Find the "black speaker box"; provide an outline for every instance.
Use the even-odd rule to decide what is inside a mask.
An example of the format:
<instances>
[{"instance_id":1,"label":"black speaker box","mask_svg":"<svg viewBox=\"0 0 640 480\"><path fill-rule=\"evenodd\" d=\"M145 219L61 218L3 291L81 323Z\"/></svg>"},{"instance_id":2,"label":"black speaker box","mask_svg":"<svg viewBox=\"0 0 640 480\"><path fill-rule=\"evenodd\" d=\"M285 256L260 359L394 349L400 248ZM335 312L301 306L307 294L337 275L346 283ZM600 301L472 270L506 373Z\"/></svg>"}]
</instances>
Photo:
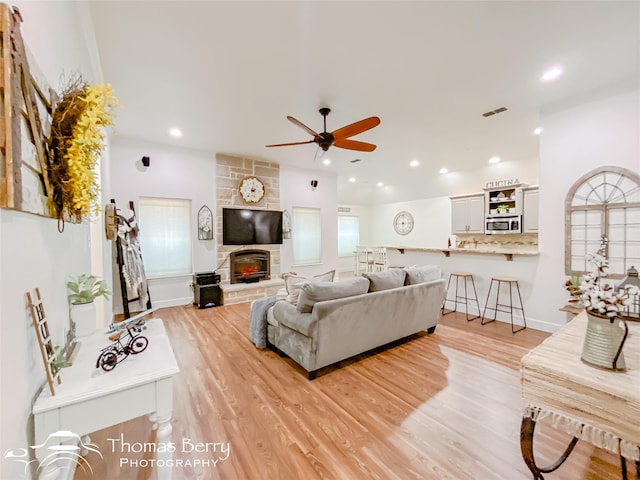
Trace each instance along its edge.
<instances>
[{"instance_id":1,"label":"black speaker box","mask_svg":"<svg viewBox=\"0 0 640 480\"><path fill-rule=\"evenodd\" d=\"M206 285L219 284L221 279L220 275L215 274L215 272L203 272L199 273L195 273L193 280L194 285Z\"/></svg>"},{"instance_id":2,"label":"black speaker box","mask_svg":"<svg viewBox=\"0 0 640 480\"><path fill-rule=\"evenodd\" d=\"M219 284L213 285L196 285L194 287L194 305L197 305L199 309L207 308L222 305L222 293Z\"/></svg>"}]
</instances>

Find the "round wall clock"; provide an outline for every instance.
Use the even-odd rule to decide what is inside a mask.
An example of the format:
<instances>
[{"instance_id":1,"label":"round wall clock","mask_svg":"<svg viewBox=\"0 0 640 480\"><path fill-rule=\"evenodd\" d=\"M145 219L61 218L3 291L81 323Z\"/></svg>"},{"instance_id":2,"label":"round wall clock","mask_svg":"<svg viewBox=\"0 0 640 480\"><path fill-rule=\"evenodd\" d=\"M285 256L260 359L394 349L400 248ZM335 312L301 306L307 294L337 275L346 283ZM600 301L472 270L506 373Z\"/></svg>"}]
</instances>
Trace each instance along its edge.
<instances>
[{"instance_id":1,"label":"round wall clock","mask_svg":"<svg viewBox=\"0 0 640 480\"><path fill-rule=\"evenodd\" d=\"M414 221L413 216L408 211L402 211L397 213L395 217L393 222L395 231L401 235L405 235L409 234L412 230L414 225Z\"/></svg>"},{"instance_id":2,"label":"round wall clock","mask_svg":"<svg viewBox=\"0 0 640 480\"><path fill-rule=\"evenodd\" d=\"M264 197L265 191L264 185L261 180L256 177L245 177L240 181L239 186L239 191L242 198L246 203L252 204L257 203Z\"/></svg>"}]
</instances>

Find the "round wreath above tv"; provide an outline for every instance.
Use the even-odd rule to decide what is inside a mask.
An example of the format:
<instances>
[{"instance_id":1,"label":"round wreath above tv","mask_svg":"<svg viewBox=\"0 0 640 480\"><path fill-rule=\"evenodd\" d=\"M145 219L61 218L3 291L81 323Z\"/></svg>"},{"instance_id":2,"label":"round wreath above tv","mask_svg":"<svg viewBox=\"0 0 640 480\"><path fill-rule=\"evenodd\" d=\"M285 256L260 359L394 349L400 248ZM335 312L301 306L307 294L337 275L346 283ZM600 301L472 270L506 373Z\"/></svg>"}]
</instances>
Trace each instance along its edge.
<instances>
[{"instance_id":1,"label":"round wreath above tv","mask_svg":"<svg viewBox=\"0 0 640 480\"><path fill-rule=\"evenodd\" d=\"M253 204L258 203L264 197L265 191L264 185L261 180L256 177L250 176L252 177L246 177L240 180L239 187L239 191L242 198L246 203Z\"/></svg>"}]
</instances>

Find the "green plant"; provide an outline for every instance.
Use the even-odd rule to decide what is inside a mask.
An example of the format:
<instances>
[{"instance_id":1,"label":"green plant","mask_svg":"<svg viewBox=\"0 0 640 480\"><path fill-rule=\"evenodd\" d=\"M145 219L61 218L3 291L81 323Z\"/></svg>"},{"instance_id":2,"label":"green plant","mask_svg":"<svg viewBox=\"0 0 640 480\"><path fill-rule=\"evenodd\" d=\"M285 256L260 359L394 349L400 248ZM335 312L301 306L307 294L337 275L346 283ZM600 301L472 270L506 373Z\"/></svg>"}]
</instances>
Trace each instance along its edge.
<instances>
[{"instance_id":1,"label":"green plant","mask_svg":"<svg viewBox=\"0 0 640 480\"><path fill-rule=\"evenodd\" d=\"M108 299L111 292L106 282L93 275L82 274L69 280L66 285L70 293L69 292L68 298L72 304L81 304L90 303L100 296L104 296Z\"/></svg>"},{"instance_id":2,"label":"green plant","mask_svg":"<svg viewBox=\"0 0 640 480\"><path fill-rule=\"evenodd\" d=\"M54 372L60 370L69 366L69 364L65 356L61 352L61 348L59 344L54 347L55 357L53 361L52 365Z\"/></svg>"},{"instance_id":3,"label":"green plant","mask_svg":"<svg viewBox=\"0 0 640 480\"><path fill-rule=\"evenodd\" d=\"M507 204L501 204L497 206L497 212L500 213L507 213L509 210L509 205Z\"/></svg>"}]
</instances>

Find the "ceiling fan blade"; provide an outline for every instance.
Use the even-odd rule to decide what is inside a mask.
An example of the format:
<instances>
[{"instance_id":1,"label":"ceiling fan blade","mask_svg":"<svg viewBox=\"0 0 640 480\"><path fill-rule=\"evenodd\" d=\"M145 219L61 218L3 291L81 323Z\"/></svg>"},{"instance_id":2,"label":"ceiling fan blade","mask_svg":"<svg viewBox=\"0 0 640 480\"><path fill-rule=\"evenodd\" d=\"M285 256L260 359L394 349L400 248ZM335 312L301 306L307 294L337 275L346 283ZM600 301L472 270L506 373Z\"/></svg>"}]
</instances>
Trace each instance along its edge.
<instances>
[{"instance_id":1,"label":"ceiling fan blade","mask_svg":"<svg viewBox=\"0 0 640 480\"><path fill-rule=\"evenodd\" d=\"M353 140L343 138L335 141L333 145L337 147L347 149L368 152L374 151L377 147L376 145L364 142Z\"/></svg>"},{"instance_id":2,"label":"ceiling fan blade","mask_svg":"<svg viewBox=\"0 0 640 480\"><path fill-rule=\"evenodd\" d=\"M301 128L310 134L315 137L319 135L317 133L307 126L305 125L301 122L293 117L287 115L287 119Z\"/></svg>"},{"instance_id":3,"label":"ceiling fan blade","mask_svg":"<svg viewBox=\"0 0 640 480\"><path fill-rule=\"evenodd\" d=\"M375 127L381 123L379 117L370 117L335 130L332 134L335 139L344 139L358 134Z\"/></svg>"},{"instance_id":4,"label":"ceiling fan blade","mask_svg":"<svg viewBox=\"0 0 640 480\"><path fill-rule=\"evenodd\" d=\"M266 145L266 147L274 147L285 146L300 145L305 144L314 143L314 140L308 140L310 141L296 142L290 143L276 144Z\"/></svg>"}]
</instances>

